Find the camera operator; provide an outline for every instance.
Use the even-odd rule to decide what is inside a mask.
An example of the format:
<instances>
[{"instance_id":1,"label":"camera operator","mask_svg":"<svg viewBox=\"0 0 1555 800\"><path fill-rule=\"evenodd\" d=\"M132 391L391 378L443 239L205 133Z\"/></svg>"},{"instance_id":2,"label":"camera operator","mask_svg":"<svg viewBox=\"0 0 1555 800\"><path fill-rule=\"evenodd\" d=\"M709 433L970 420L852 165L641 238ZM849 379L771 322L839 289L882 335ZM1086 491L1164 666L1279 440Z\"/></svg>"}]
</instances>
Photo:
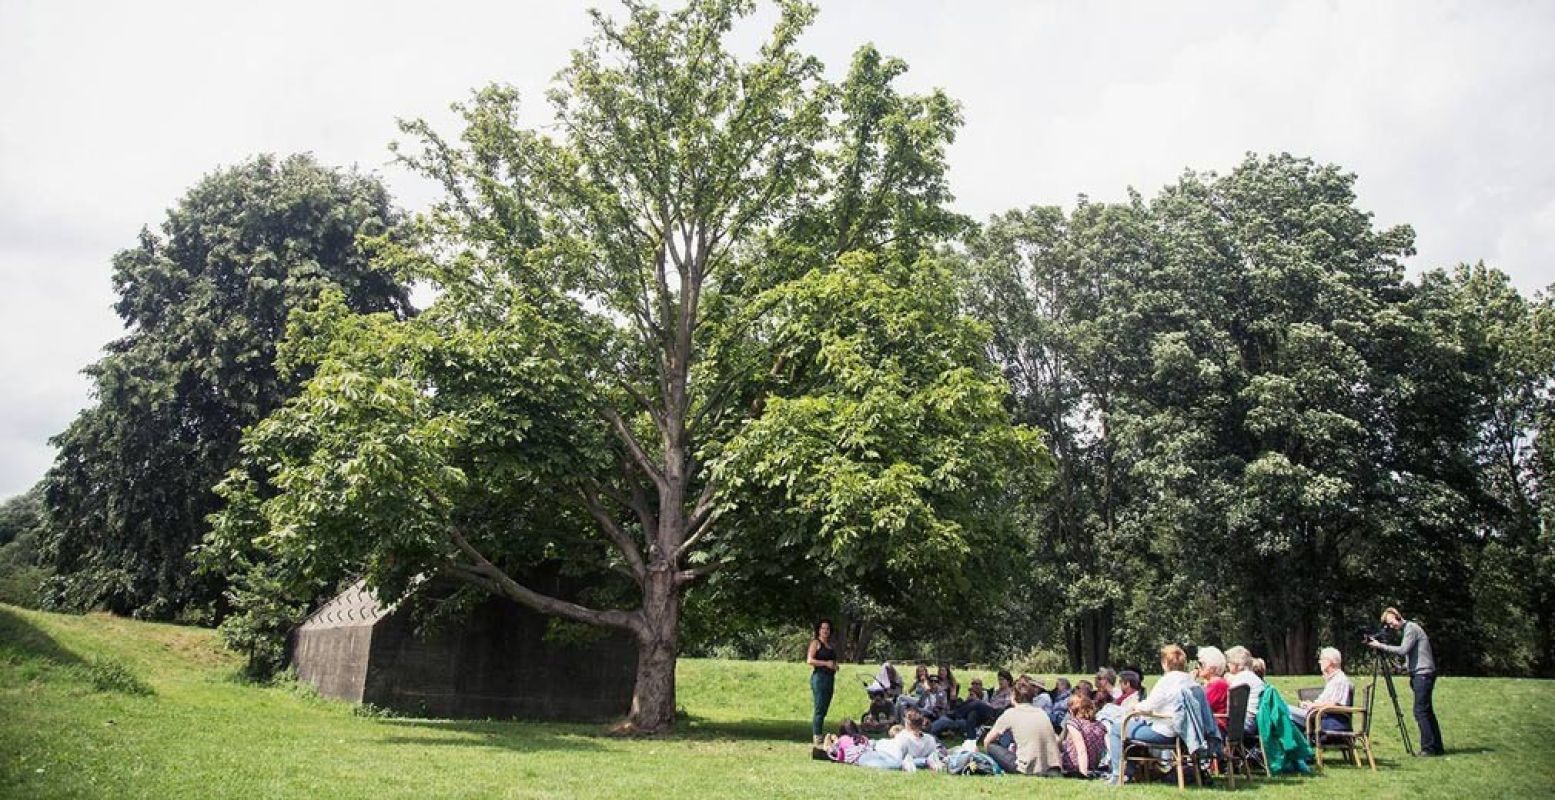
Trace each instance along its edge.
<instances>
[{"instance_id":1,"label":"camera operator","mask_svg":"<svg viewBox=\"0 0 1555 800\"><path fill-rule=\"evenodd\" d=\"M1400 645L1387 645L1369 636L1365 644L1375 649L1406 657L1413 699L1413 711L1420 733L1420 756L1438 756L1444 754L1439 726L1432 703L1432 695L1436 679L1436 667L1428 636L1417 622L1405 620L1396 608L1389 607L1381 614L1381 623L1395 631L1403 631Z\"/></svg>"}]
</instances>

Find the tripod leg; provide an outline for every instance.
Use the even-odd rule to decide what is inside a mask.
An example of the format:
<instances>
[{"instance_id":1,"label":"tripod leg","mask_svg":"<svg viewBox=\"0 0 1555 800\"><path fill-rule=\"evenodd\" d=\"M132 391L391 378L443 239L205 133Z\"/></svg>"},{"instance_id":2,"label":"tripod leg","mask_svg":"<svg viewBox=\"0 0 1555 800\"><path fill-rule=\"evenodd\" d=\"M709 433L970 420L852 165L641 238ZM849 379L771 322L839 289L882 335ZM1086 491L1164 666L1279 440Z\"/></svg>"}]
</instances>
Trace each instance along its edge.
<instances>
[{"instance_id":1,"label":"tripod leg","mask_svg":"<svg viewBox=\"0 0 1555 800\"><path fill-rule=\"evenodd\" d=\"M1415 750L1407 730L1407 725L1405 717L1402 711L1391 671L1385 670L1382 665L1380 655L1374 662L1374 671L1381 673L1384 679L1392 707L1395 713L1395 718L1405 750L1411 756L1415 755Z\"/></svg>"}]
</instances>

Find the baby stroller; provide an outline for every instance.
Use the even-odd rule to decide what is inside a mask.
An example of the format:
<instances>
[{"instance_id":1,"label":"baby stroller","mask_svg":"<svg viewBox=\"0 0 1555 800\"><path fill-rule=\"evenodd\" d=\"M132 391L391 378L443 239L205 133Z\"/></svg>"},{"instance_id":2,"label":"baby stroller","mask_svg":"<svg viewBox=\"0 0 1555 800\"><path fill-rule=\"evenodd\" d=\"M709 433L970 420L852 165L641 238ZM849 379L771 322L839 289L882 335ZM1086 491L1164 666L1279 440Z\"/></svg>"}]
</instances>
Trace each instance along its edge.
<instances>
[{"instance_id":1,"label":"baby stroller","mask_svg":"<svg viewBox=\"0 0 1555 800\"><path fill-rule=\"evenodd\" d=\"M895 708L897 696L901 694L903 686L899 672L888 662L883 662L873 681L864 681L864 687L870 701L869 709L860 720L860 727L866 734L885 734L895 722Z\"/></svg>"}]
</instances>

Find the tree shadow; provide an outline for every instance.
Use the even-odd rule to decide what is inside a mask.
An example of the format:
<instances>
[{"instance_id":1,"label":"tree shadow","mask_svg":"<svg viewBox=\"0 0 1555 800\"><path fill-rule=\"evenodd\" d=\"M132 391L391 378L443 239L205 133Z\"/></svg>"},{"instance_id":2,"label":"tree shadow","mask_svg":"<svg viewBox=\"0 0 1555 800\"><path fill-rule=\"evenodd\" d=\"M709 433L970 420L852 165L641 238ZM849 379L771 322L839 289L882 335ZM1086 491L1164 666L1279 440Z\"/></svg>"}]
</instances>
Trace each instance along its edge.
<instances>
[{"instance_id":1,"label":"tree shadow","mask_svg":"<svg viewBox=\"0 0 1555 800\"><path fill-rule=\"evenodd\" d=\"M804 720L782 719L745 719L725 721L714 721L692 715L685 715L676 729L676 734L686 738L760 740L794 742L810 742L810 723Z\"/></svg>"},{"instance_id":2,"label":"tree shadow","mask_svg":"<svg viewBox=\"0 0 1555 800\"><path fill-rule=\"evenodd\" d=\"M384 743L439 747L493 748L516 752L569 751L581 752L602 750L603 729L598 726L512 721L470 720L428 720L384 719L380 724L403 730L405 734L387 737Z\"/></svg>"},{"instance_id":3,"label":"tree shadow","mask_svg":"<svg viewBox=\"0 0 1555 800\"><path fill-rule=\"evenodd\" d=\"M22 663L30 661L65 667L76 666L84 663L80 656L64 648L50 636L24 617L8 607L0 606L0 660Z\"/></svg>"}]
</instances>

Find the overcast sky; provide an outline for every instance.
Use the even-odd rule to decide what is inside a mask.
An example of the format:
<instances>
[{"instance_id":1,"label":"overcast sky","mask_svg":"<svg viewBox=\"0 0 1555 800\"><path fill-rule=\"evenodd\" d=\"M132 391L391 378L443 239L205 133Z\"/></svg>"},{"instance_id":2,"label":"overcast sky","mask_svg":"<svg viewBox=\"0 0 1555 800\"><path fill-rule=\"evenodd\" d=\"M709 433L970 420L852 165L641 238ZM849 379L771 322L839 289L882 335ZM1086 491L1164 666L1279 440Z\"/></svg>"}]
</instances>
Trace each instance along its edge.
<instances>
[{"instance_id":1,"label":"overcast sky","mask_svg":"<svg viewBox=\"0 0 1555 800\"><path fill-rule=\"evenodd\" d=\"M963 103L966 125L950 157L959 208L978 217L1034 203L1071 205L1078 194L1111 201L1133 186L1150 195L1187 167L1225 171L1249 151L1306 154L1357 172L1360 200L1382 225L1410 222L1418 232L1415 270L1481 259L1507 272L1529 294L1555 280L1555 2L1390 2L1066 3L830 0L805 42L836 74L865 40L910 63L909 88L942 87ZM41 477L54 455L47 443L90 399L81 371L122 328L111 310L110 260L203 174L261 152L313 151L322 162L379 170L407 208L425 204L430 188L386 163L397 116L448 122L447 104L494 80L518 86L539 120L542 90L588 30L584 3L552 2L79 2L0 0L0 497L23 491Z\"/></svg>"}]
</instances>

